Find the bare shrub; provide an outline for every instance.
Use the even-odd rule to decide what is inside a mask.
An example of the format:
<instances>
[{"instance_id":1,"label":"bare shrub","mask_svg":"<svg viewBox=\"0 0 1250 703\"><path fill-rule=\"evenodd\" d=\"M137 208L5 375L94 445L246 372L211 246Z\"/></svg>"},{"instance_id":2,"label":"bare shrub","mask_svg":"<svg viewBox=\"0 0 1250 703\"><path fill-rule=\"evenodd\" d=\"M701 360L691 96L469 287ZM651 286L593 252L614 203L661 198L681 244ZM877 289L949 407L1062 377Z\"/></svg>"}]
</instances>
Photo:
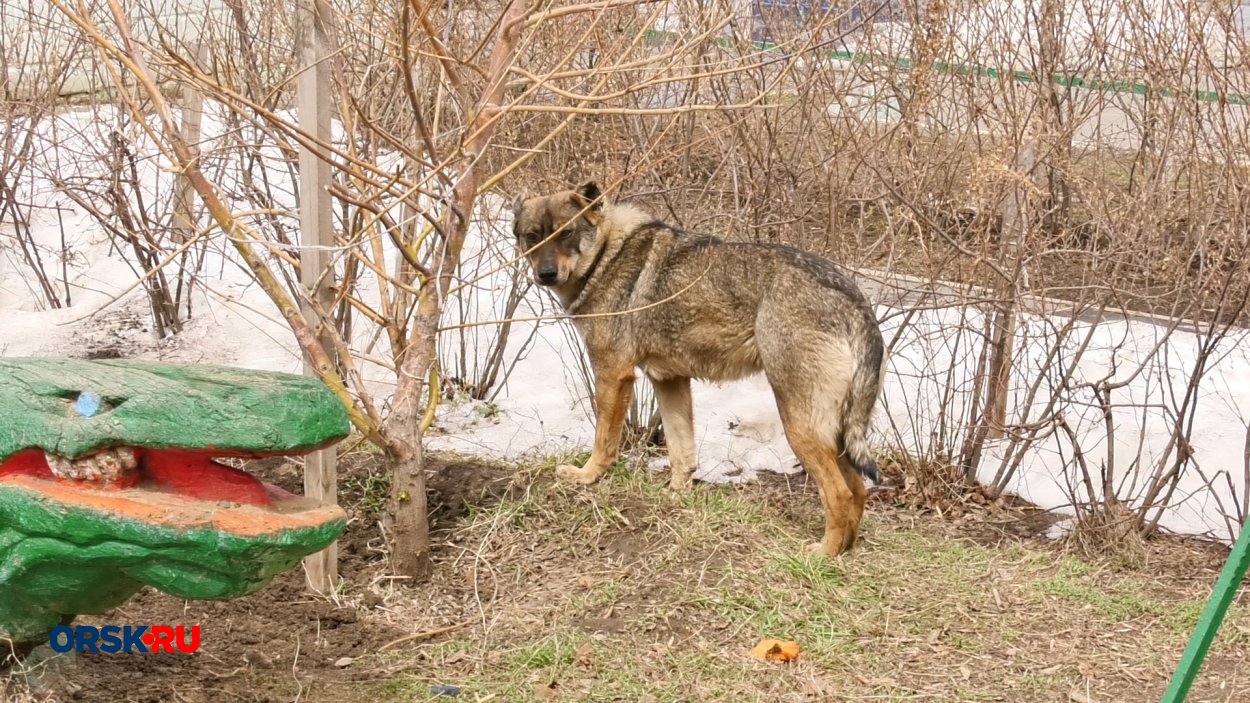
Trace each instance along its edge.
<instances>
[{"instance_id":1,"label":"bare shrub","mask_svg":"<svg viewBox=\"0 0 1250 703\"><path fill-rule=\"evenodd\" d=\"M1109 558L1125 567L1139 566L1145 562L1146 548L1141 523L1137 515L1117 500L1102 502L1096 510L1081 513L1074 521L1064 539L1066 546L1082 557L1101 560Z\"/></svg>"},{"instance_id":2,"label":"bare shrub","mask_svg":"<svg viewBox=\"0 0 1250 703\"><path fill-rule=\"evenodd\" d=\"M796 244L856 269L879 306L890 361L877 438L883 449L913 457L906 465L924 494L941 501L979 481L991 495L1030 489L1024 476L1047 476L1083 520L1119 525L1126 509L1143 535L1173 519L1198 520L1220 537L1234 534L1247 513L1246 467L1223 458L1199 419L1234 401L1232 389L1214 385L1230 364L1242 362L1247 289L1247 154L1250 132L1245 45L1227 3L1109 0L1075 4L1044 0L1015 3L867 2L808 12L753 12L735 3L625 0L543 7L504 2L432 6L403 2L323 4L337 47L330 60L335 118L334 138L319 143L298 129L293 108L293 16L233 1L190 40L158 21L154 35L124 43L107 13L84 17L57 0L75 41L97 48L93 75L105 75L148 158L196 179L195 227L223 261L248 268L286 314L301 298L296 151L309 148L332 165L337 246L333 252L334 305L288 318L303 350L353 409L355 422L412 474L438 397L456 391L487 400L499 393L539 324L556 310L514 266L504 202L594 177L615 197L634 199L682 227L740 240ZM171 188L153 194L128 187L101 207L99 186L65 180L64 188L94 205L119 232L136 273L171 266ZM178 138L182 112L164 103L158 86L184 86L207 96L206 118L221 126L194 154ZM0 166L0 210L20 231L32 202L3 190L36 158L19 140ZM45 246L36 258L9 247L45 305L69 304ZM640 438L655 438L655 410L642 383L630 416ZM144 279L166 292L191 273ZM578 371L589 394L591 373Z\"/></svg>"}]
</instances>

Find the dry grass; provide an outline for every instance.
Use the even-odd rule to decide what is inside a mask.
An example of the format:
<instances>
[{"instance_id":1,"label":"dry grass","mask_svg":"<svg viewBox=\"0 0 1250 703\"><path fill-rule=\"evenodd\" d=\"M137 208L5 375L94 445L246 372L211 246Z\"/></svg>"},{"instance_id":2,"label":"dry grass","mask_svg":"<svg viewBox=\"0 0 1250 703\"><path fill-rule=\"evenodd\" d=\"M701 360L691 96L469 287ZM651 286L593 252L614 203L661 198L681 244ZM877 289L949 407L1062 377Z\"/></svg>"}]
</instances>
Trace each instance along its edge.
<instances>
[{"instance_id":1,"label":"dry grass","mask_svg":"<svg viewBox=\"0 0 1250 703\"><path fill-rule=\"evenodd\" d=\"M1081 561L1047 545L1018 543L996 548L959 538L948 524L876 505L867 519L863 541L854 554L833 562L801 553L822 525L813 489L778 479L740 489L706 486L679 500L665 494L660 476L621 468L592 490L552 485L545 467L516 473L502 503L477 511L446 533L447 551L459 555L441 564L445 578L471 578L481 596L477 626L406 651L380 656L379 666L389 674L369 695L380 700L433 700L432 684L455 684L471 700L663 701L978 700L1147 700L1161 693L1204 603L1211 578L1175 583ZM1245 662L1250 650L1244 606L1235 611L1216 648L1217 661ZM804 653L794 665L767 664L750 659L748 650L764 636L798 641ZM1250 692L1250 677L1234 668L1207 674L1208 700L1243 700Z\"/></svg>"},{"instance_id":2,"label":"dry grass","mask_svg":"<svg viewBox=\"0 0 1250 703\"><path fill-rule=\"evenodd\" d=\"M1128 566L1139 566L1145 558L1146 543L1141 534L1141 521L1134 513L1121 503L1112 501L1103 503L1096 510L1081 514L1064 540L1079 556L1110 559Z\"/></svg>"},{"instance_id":3,"label":"dry grass","mask_svg":"<svg viewBox=\"0 0 1250 703\"><path fill-rule=\"evenodd\" d=\"M34 703L38 700L27 689L24 682L13 676L0 678L0 699L8 703Z\"/></svg>"},{"instance_id":4,"label":"dry grass","mask_svg":"<svg viewBox=\"0 0 1250 703\"><path fill-rule=\"evenodd\" d=\"M1195 543L1150 542L1139 570L1079 559L1044 541L992 536L1005 511L979 524L961 523L879 502L872 504L857 551L836 561L805 555L802 549L822 528L816 494L804 479L776 477L745 487L700 486L688 497L667 495L663 475L619 466L594 488L570 488L551 481L551 463L519 470L456 459L436 482L437 572L431 584L413 590L386 577L379 557L355 573L336 599L379 628L419 634L467 621L462 628L364 652L343 669L308 669L315 654L306 641L301 676L291 668L256 669L209 682L216 698L202 698L196 685L164 683L190 701L220 699L225 686L237 700L382 702L449 700L432 692L435 685L458 686L461 701L1057 701L1143 701L1160 696L1215 579L1222 555ZM1250 700L1250 622L1245 601L1233 610L1191 701ZM797 640L803 653L788 666L753 660L747 652L763 637ZM372 483L358 480L343 498L362 525L369 523Z\"/></svg>"}]
</instances>

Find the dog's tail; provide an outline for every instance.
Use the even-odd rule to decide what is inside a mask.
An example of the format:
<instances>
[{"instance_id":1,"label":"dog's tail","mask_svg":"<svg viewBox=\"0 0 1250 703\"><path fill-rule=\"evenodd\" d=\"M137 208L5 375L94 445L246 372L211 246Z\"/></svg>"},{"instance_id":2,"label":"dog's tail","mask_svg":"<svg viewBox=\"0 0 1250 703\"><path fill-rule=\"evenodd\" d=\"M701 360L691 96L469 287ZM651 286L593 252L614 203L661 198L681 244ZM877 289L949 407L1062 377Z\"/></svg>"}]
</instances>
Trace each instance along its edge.
<instances>
[{"instance_id":1,"label":"dog's tail","mask_svg":"<svg viewBox=\"0 0 1250 703\"><path fill-rule=\"evenodd\" d=\"M841 451L860 474L878 483L878 466L871 451L867 436L882 383L884 368L884 343L879 333L869 335L853 375L850 388L845 398L841 416L842 422L840 442Z\"/></svg>"}]
</instances>

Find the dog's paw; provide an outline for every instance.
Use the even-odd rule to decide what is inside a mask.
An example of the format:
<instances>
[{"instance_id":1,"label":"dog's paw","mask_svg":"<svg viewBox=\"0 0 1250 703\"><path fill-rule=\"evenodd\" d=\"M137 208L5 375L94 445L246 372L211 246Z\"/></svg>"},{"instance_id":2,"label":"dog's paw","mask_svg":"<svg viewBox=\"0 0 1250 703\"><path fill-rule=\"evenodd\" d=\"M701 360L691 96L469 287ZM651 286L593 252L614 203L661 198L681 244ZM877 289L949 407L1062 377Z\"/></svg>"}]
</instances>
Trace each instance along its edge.
<instances>
[{"instance_id":1,"label":"dog's paw","mask_svg":"<svg viewBox=\"0 0 1250 703\"><path fill-rule=\"evenodd\" d=\"M828 534L820 541L808 545L805 551L810 554L823 554L831 558L836 558L851 551L854 545L855 537L855 532L848 532L840 535L835 534L832 540Z\"/></svg>"},{"instance_id":2,"label":"dog's paw","mask_svg":"<svg viewBox=\"0 0 1250 703\"><path fill-rule=\"evenodd\" d=\"M583 485L589 485L597 481L601 474L591 469L565 464L557 466L555 472L558 479Z\"/></svg>"},{"instance_id":3,"label":"dog's paw","mask_svg":"<svg viewBox=\"0 0 1250 703\"><path fill-rule=\"evenodd\" d=\"M678 495L684 495L691 492L693 488L693 481L690 476L686 476L684 480L675 478L670 481L668 489L671 493Z\"/></svg>"},{"instance_id":4,"label":"dog's paw","mask_svg":"<svg viewBox=\"0 0 1250 703\"><path fill-rule=\"evenodd\" d=\"M692 491L689 487L684 489L678 489L670 485L663 490L664 496L671 505L680 505L684 499L690 495Z\"/></svg>"},{"instance_id":5,"label":"dog's paw","mask_svg":"<svg viewBox=\"0 0 1250 703\"><path fill-rule=\"evenodd\" d=\"M826 541L822 540L808 545L805 550L808 554L821 555L831 559L835 559L839 557L847 551L846 549L840 549L830 550L827 545Z\"/></svg>"}]
</instances>

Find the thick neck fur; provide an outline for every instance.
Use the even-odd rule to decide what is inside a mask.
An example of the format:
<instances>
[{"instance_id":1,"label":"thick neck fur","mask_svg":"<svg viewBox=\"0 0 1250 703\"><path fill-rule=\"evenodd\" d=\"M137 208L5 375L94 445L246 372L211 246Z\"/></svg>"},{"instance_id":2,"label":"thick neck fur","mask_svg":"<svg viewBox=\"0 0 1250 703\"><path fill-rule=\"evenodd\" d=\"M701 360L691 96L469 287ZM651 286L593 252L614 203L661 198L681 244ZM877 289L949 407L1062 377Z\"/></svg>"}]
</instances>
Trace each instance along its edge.
<instances>
[{"instance_id":1,"label":"thick neck fur","mask_svg":"<svg viewBox=\"0 0 1250 703\"><path fill-rule=\"evenodd\" d=\"M585 303L586 291L594 289L590 284L601 274L624 245L628 237L640 227L654 221L654 217L637 206L626 204L604 204L593 241L583 243L577 266L569 277L568 281L556 291L566 311L574 313Z\"/></svg>"}]
</instances>

